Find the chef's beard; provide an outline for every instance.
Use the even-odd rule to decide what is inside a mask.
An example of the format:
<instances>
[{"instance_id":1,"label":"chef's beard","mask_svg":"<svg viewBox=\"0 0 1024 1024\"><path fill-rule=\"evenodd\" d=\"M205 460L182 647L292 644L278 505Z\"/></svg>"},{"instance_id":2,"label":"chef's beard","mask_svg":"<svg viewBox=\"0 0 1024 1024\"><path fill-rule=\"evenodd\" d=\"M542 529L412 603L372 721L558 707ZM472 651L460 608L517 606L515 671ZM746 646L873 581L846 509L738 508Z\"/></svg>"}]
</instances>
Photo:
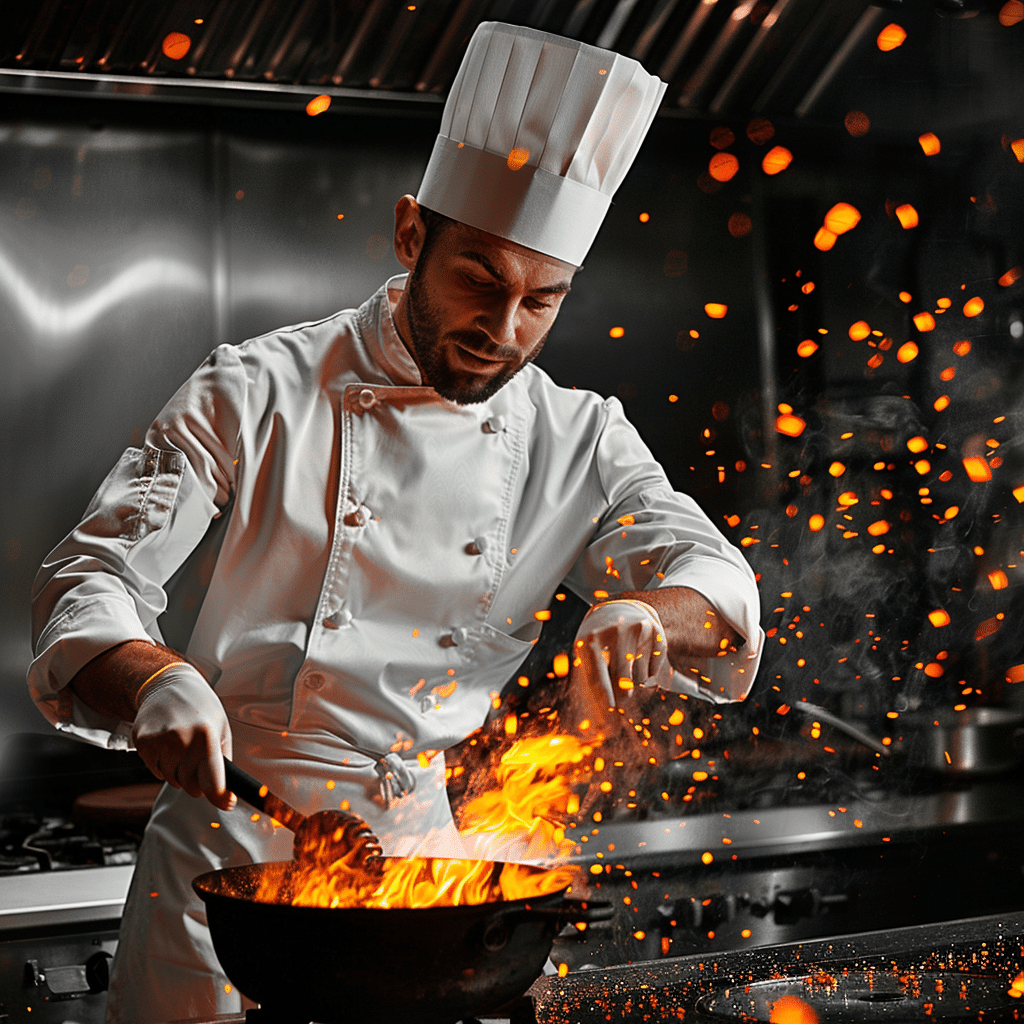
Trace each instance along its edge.
<instances>
[{"instance_id":1,"label":"chef's beard","mask_svg":"<svg viewBox=\"0 0 1024 1024\"><path fill-rule=\"evenodd\" d=\"M519 361L519 350L512 348L489 351L490 340L480 332L444 332L442 315L428 297L415 269L410 273L406 288L408 293L407 308L412 348L425 382L446 399L461 405L475 404L486 401L504 386L514 375L539 354L547 338L547 331L526 358ZM442 338L449 341L461 342L473 352L484 354L489 358L507 358L517 361L506 364L495 375L483 376L451 367L445 360L440 342Z\"/></svg>"}]
</instances>

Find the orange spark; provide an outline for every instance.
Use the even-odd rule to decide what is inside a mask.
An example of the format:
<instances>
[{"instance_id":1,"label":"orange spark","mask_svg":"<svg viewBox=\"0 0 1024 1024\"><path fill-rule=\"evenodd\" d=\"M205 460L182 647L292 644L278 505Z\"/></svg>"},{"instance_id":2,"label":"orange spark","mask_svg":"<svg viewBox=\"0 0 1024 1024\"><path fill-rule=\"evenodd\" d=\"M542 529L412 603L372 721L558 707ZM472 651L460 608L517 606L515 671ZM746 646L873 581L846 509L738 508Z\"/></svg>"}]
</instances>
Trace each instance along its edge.
<instances>
[{"instance_id":1,"label":"orange spark","mask_svg":"<svg viewBox=\"0 0 1024 1024\"><path fill-rule=\"evenodd\" d=\"M814 237L813 243L815 247L822 251L829 251L834 245L838 236L827 228L823 226L819 228Z\"/></svg>"},{"instance_id":2,"label":"orange spark","mask_svg":"<svg viewBox=\"0 0 1024 1024\"><path fill-rule=\"evenodd\" d=\"M787 436L795 437L800 436L806 426L806 422L801 418L795 415L789 414L782 414L777 417L776 426L776 431Z\"/></svg>"},{"instance_id":3,"label":"orange spark","mask_svg":"<svg viewBox=\"0 0 1024 1024\"><path fill-rule=\"evenodd\" d=\"M847 333L852 340L857 341L862 340L870 335L871 331L870 325L866 321L860 320L851 325Z\"/></svg>"},{"instance_id":4,"label":"orange spark","mask_svg":"<svg viewBox=\"0 0 1024 1024\"><path fill-rule=\"evenodd\" d=\"M940 608L932 611L928 613L928 618L932 624L937 628L947 625L950 621L950 616L945 610Z\"/></svg>"},{"instance_id":5,"label":"orange spark","mask_svg":"<svg viewBox=\"0 0 1024 1024\"><path fill-rule=\"evenodd\" d=\"M966 317L972 317L976 316L982 312L984 308L984 302L979 296L975 296L967 301L963 308L963 312Z\"/></svg>"},{"instance_id":6,"label":"orange spark","mask_svg":"<svg viewBox=\"0 0 1024 1024\"><path fill-rule=\"evenodd\" d=\"M923 436L916 436L909 439L906 443L907 448L914 453L919 453L928 449L928 441Z\"/></svg>"},{"instance_id":7,"label":"orange spark","mask_svg":"<svg viewBox=\"0 0 1024 1024\"><path fill-rule=\"evenodd\" d=\"M919 353L919 347L914 341L908 341L901 346L897 351L896 356L898 361L905 363L909 362L916 358Z\"/></svg>"},{"instance_id":8,"label":"orange spark","mask_svg":"<svg viewBox=\"0 0 1024 1024\"><path fill-rule=\"evenodd\" d=\"M803 358L807 358L814 354L819 349L819 345L811 339L805 339L798 344L797 349L797 355Z\"/></svg>"},{"instance_id":9,"label":"orange spark","mask_svg":"<svg viewBox=\"0 0 1024 1024\"><path fill-rule=\"evenodd\" d=\"M309 116L316 116L326 111L331 106L331 97L325 94L321 94L311 99L307 104L305 108L306 112Z\"/></svg>"},{"instance_id":10,"label":"orange spark","mask_svg":"<svg viewBox=\"0 0 1024 1024\"><path fill-rule=\"evenodd\" d=\"M708 170L711 177L720 182L727 182L735 176L739 169L739 162L736 156L727 152L718 152L710 159Z\"/></svg>"},{"instance_id":11,"label":"orange spark","mask_svg":"<svg viewBox=\"0 0 1024 1024\"><path fill-rule=\"evenodd\" d=\"M984 458L977 456L963 458L962 462L969 478L975 482L984 482L990 480L992 476L991 470Z\"/></svg>"},{"instance_id":12,"label":"orange spark","mask_svg":"<svg viewBox=\"0 0 1024 1024\"><path fill-rule=\"evenodd\" d=\"M894 212L901 225L905 229L910 229L916 227L919 223L919 216L915 207L910 204L902 204L896 208Z\"/></svg>"},{"instance_id":13,"label":"orange spark","mask_svg":"<svg viewBox=\"0 0 1024 1024\"><path fill-rule=\"evenodd\" d=\"M180 32L170 32L164 38L162 42L162 51L166 57L172 60L181 60L187 53L191 44L191 40L188 35Z\"/></svg>"},{"instance_id":14,"label":"orange spark","mask_svg":"<svg viewBox=\"0 0 1024 1024\"><path fill-rule=\"evenodd\" d=\"M876 39L876 43L879 49L884 52L890 51L897 48L902 45L907 36L906 31L899 25L895 23L891 23L883 28Z\"/></svg>"},{"instance_id":15,"label":"orange spark","mask_svg":"<svg viewBox=\"0 0 1024 1024\"><path fill-rule=\"evenodd\" d=\"M1006 573L1002 570L996 570L988 574L988 578L993 589L997 590L1006 588L1010 585Z\"/></svg>"},{"instance_id":16,"label":"orange spark","mask_svg":"<svg viewBox=\"0 0 1024 1024\"><path fill-rule=\"evenodd\" d=\"M513 171L517 171L523 167L528 161L530 154L529 149L524 147L515 147L509 153L507 157L506 163L509 169Z\"/></svg>"},{"instance_id":17,"label":"orange spark","mask_svg":"<svg viewBox=\"0 0 1024 1024\"><path fill-rule=\"evenodd\" d=\"M856 226L861 218L860 212L850 204L841 202L834 205L826 214L824 220L824 226L831 233L838 235L848 232Z\"/></svg>"},{"instance_id":18,"label":"orange spark","mask_svg":"<svg viewBox=\"0 0 1024 1024\"><path fill-rule=\"evenodd\" d=\"M923 311L913 316L913 321L918 331L923 332L927 332L933 330L935 326L935 320L932 314L926 311Z\"/></svg>"},{"instance_id":19,"label":"orange spark","mask_svg":"<svg viewBox=\"0 0 1024 1024\"><path fill-rule=\"evenodd\" d=\"M868 525L867 532L872 536L881 536L890 531L890 525L888 521L884 520L880 520Z\"/></svg>"},{"instance_id":20,"label":"orange spark","mask_svg":"<svg viewBox=\"0 0 1024 1024\"><path fill-rule=\"evenodd\" d=\"M1003 287L1008 287L1020 279L1022 272L1022 267L1018 265L1013 267L998 278L997 283Z\"/></svg>"},{"instance_id":21,"label":"orange spark","mask_svg":"<svg viewBox=\"0 0 1024 1024\"><path fill-rule=\"evenodd\" d=\"M931 156L940 152L941 146L940 140L934 133L926 132L919 136L918 141L923 151L926 156Z\"/></svg>"},{"instance_id":22,"label":"orange spark","mask_svg":"<svg viewBox=\"0 0 1024 1024\"><path fill-rule=\"evenodd\" d=\"M704 309L707 316L714 319L719 319L724 318L729 307L725 304L719 303L706 303Z\"/></svg>"},{"instance_id":23,"label":"orange spark","mask_svg":"<svg viewBox=\"0 0 1024 1024\"><path fill-rule=\"evenodd\" d=\"M787 168L791 164L793 157L792 153L784 147L777 145L767 152L762 161L762 168L765 173L769 175L774 175L779 173Z\"/></svg>"}]
</instances>

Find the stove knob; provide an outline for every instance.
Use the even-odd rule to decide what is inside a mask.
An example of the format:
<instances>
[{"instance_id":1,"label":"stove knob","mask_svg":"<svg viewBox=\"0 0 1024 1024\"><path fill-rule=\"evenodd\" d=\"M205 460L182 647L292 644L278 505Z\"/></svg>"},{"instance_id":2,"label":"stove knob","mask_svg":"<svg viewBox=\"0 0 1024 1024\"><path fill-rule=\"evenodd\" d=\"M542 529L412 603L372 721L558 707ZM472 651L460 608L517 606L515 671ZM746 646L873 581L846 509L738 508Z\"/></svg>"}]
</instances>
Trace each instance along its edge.
<instances>
[{"instance_id":1,"label":"stove knob","mask_svg":"<svg viewBox=\"0 0 1024 1024\"><path fill-rule=\"evenodd\" d=\"M105 951L99 951L92 955L85 963L85 976L88 983L90 993L96 993L106 991L109 987L111 954Z\"/></svg>"}]
</instances>

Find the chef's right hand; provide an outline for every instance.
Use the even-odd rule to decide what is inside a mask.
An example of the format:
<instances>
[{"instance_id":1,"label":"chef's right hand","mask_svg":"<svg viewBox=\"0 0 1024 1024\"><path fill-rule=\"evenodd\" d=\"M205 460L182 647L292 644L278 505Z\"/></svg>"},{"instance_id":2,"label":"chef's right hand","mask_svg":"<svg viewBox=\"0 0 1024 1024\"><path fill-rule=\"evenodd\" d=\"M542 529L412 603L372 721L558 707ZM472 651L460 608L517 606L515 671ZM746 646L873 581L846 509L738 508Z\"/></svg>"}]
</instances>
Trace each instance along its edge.
<instances>
[{"instance_id":1,"label":"chef's right hand","mask_svg":"<svg viewBox=\"0 0 1024 1024\"><path fill-rule=\"evenodd\" d=\"M232 754L231 731L222 704L213 689L199 671L190 665L182 663L170 666L144 685L139 693L133 732L134 745L145 764L157 778L196 797L204 795L220 809L229 810L236 804L235 796L227 790L223 760Z\"/></svg>"}]
</instances>

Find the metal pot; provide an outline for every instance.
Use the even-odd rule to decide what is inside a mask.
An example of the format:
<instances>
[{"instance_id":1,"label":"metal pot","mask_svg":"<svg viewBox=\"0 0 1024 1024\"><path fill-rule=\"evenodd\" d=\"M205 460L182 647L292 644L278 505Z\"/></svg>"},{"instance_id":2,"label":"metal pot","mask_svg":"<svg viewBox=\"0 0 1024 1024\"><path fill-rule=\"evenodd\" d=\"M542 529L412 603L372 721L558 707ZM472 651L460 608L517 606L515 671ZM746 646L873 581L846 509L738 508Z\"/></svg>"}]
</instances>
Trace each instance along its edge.
<instances>
[{"instance_id":1,"label":"metal pot","mask_svg":"<svg viewBox=\"0 0 1024 1024\"><path fill-rule=\"evenodd\" d=\"M977 707L958 712L918 712L900 716L900 724L904 737L900 747L911 763L947 775L995 775L1019 766L1024 754L1024 714L1013 709L994 707Z\"/></svg>"},{"instance_id":2,"label":"metal pot","mask_svg":"<svg viewBox=\"0 0 1024 1024\"><path fill-rule=\"evenodd\" d=\"M344 908L331 909L256 902L252 897L264 869L279 870L281 866L256 864L209 872L194 879L193 888L204 902L215 951L230 981L276 1021L329 1024L366 1018L406 1024L446 1024L497 1008L521 996L541 973L556 934L566 922L606 920L612 916L612 905L567 899L561 891L537 898L465 906L412 909Z\"/></svg>"}]
</instances>

